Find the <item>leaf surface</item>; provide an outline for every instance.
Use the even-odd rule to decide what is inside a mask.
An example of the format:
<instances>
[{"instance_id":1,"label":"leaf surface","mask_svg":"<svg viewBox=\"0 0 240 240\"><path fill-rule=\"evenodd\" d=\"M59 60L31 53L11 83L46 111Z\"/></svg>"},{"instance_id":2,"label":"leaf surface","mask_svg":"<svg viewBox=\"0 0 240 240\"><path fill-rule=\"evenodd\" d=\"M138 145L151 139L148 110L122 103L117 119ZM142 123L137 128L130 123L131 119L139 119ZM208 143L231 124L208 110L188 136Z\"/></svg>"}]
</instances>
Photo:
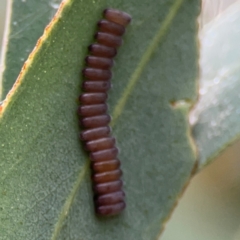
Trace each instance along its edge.
<instances>
[{"instance_id":1,"label":"leaf surface","mask_svg":"<svg viewBox=\"0 0 240 240\"><path fill-rule=\"evenodd\" d=\"M197 29L196 21L199 11L199 1L170 0L157 2L153 0L129 1L90 1L68 0L63 3L57 14L25 64L16 84L4 102L0 119L0 191L1 195L0 206L1 233L4 239L70 240L89 239L119 240L156 239L165 221L190 177L194 168L196 158L189 132L188 115L190 107L196 99L197 53L196 35ZM117 138L117 145L120 149L119 157L122 162L123 178L125 185L127 207L123 214L109 218L99 218L94 215L88 157L82 148L78 138L79 129L76 111L78 104L77 99L81 91L81 81L80 72L84 65L84 59L87 54L87 46L93 42L93 36L96 30L96 22L101 18L102 10L109 6L125 11L132 15L133 20L126 33L123 46L119 49L114 68L113 88L109 94L109 111L112 116L113 135Z\"/></svg>"}]
</instances>

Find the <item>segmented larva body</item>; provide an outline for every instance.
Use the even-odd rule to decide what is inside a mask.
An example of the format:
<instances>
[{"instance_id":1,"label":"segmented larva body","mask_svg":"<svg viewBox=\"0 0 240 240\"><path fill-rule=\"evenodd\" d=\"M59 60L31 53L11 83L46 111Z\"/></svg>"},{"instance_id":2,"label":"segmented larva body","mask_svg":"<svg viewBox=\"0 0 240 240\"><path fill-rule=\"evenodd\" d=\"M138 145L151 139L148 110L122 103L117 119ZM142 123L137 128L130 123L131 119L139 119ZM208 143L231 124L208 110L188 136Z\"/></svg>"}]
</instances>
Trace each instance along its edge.
<instances>
[{"instance_id":1,"label":"segmented larva body","mask_svg":"<svg viewBox=\"0 0 240 240\"><path fill-rule=\"evenodd\" d=\"M118 153L118 149L115 145L115 138L111 136L111 130L109 124L111 119L107 112L108 108L106 103L107 97L107 92L111 87L111 81L112 73L110 69L113 65L113 58L117 53L117 49L122 43L122 36L125 31L125 27L131 22L131 17L126 13L113 9L106 9L103 13L105 19L98 21L98 31L95 35L96 43L89 46L90 55L85 58L87 67L82 71L85 80L82 86L84 93L79 97L81 104L78 111L81 118L81 124L84 130L81 134L81 139L84 141L86 150L90 152L90 161L91 159L94 198L96 213L104 216L115 215L121 212L125 207L125 195L122 189L122 182L121 178L122 172L120 169L120 162L117 157Z\"/></svg>"}]
</instances>

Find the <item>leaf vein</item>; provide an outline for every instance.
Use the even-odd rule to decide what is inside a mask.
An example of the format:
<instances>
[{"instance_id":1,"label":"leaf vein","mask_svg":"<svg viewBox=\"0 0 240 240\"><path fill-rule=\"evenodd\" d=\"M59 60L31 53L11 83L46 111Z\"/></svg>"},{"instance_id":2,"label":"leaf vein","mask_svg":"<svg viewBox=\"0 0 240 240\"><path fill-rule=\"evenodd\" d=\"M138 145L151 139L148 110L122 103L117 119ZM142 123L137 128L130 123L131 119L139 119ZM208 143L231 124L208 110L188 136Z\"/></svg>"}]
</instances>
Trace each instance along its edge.
<instances>
[{"instance_id":1,"label":"leaf vein","mask_svg":"<svg viewBox=\"0 0 240 240\"><path fill-rule=\"evenodd\" d=\"M129 97L133 90L133 89L137 82L145 67L149 61L152 55L154 54L155 50L161 42L166 34L166 33L170 26L179 9L184 1L185 0L176 0L171 7L166 17L162 23L161 24L159 29L154 37L151 42L149 46L146 50L141 59L137 67L131 76L128 83L123 92L121 97L115 107L113 112L111 124L112 128L116 123L116 122L122 113Z\"/></svg>"},{"instance_id":2,"label":"leaf vein","mask_svg":"<svg viewBox=\"0 0 240 240\"><path fill-rule=\"evenodd\" d=\"M139 78L142 73L144 68L149 61L155 50L165 35L178 11L184 1L185 0L176 0L171 7L167 15L149 46L143 55L140 62L135 70L131 76L127 85L124 90L122 95L114 109L111 123L111 127L115 125L117 120L121 114L131 93ZM56 240L61 230L64 221L68 214L69 210L71 207L75 197L86 174L89 168L89 161L87 161L82 168L74 185L73 188L64 205L59 216L58 221L55 226L51 240Z\"/></svg>"},{"instance_id":3,"label":"leaf vein","mask_svg":"<svg viewBox=\"0 0 240 240\"><path fill-rule=\"evenodd\" d=\"M70 209L72 205L76 195L84 178L85 177L87 172L88 172L89 166L90 161L87 161L83 166L81 169L76 182L75 182L71 192L70 193L63 207L59 216L52 235L51 240L57 240L57 236L58 237L60 232L63 225L63 223L69 212L69 208Z\"/></svg>"}]
</instances>

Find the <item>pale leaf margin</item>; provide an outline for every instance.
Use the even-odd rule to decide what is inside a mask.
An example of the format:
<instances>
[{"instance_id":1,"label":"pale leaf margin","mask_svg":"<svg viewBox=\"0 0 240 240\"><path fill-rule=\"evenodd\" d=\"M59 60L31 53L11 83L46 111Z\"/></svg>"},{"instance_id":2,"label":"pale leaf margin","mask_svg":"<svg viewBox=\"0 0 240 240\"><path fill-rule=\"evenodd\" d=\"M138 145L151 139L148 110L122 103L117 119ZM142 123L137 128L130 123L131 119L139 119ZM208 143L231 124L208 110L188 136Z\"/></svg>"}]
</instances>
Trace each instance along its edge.
<instances>
[{"instance_id":1,"label":"pale leaf margin","mask_svg":"<svg viewBox=\"0 0 240 240\"><path fill-rule=\"evenodd\" d=\"M8 0L7 2L6 11L6 16L4 28L4 33L3 37L2 44L0 59L0 101L2 98L2 91L3 85L2 87L3 73L4 71L6 66L5 65L5 55L7 51L7 46L8 38L10 30L10 24L12 12L12 0ZM1 104L0 106L0 114L1 112Z\"/></svg>"}]
</instances>

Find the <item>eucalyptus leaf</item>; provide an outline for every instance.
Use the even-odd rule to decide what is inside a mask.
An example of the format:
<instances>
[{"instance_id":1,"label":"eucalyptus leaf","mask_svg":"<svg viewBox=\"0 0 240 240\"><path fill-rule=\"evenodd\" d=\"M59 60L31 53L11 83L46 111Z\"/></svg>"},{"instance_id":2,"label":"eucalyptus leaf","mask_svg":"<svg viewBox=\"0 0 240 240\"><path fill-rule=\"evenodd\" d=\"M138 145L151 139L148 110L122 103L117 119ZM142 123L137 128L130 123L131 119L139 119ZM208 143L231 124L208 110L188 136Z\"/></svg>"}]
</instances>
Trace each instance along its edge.
<instances>
[{"instance_id":1,"label":"eucalyptus leaf","mask_svg":"<svg viewBox=\"0 0 240 240\"><path fill-rule=\"evenodd\" d=\"M201 69L202 69L200 81L200 98L196 106L191 115L191 120L193 124L193 133L198 147L200 160L199 163L199 170L214 160L218 154L235 141L240 138L240 90L240 51L238 51L238 45L240 41L240 32L239 28L240 20L240 0L233 4L223 13L217 18L208 24L202 29L201 36Z\"/></svg>"},{"instance_id":2,"label":"eucalyptus leaf","mask_svg":"<svg viewBox=\"0 0 240 240\"><path fill-rule=\"evenodd\" d=\"M4 39L5 48L6 48L5 54L1 60L1 64L3 67L0 80L0 101L4 99L9 91L12 87L20 71L23 64L34 47L38 39L42 34L45 27L50 21L54 15L59 6L60 0L40 0L36 1L28 0L15 0L11 1L9 0L7 6L7 18L9 22L5 29L6 33L6 39Z\"/></svg>"},{"instance_id":3,"label":"eucalyptus leaf","mask_svg":"<svg viewBox=\"0 0 240 240\"><path fill-rule=\"evenodd\" d=\"M196 156L190 135L188 120L189 109L195 103L197 92L196 82L198 73L197 24L200 2L193 0L140 0L90 1L68 0L63 2L57 14L25 64L13 89L3 103L0 119L0 191L1 195L0 206L0 230L2 239L36 239L67 240L92 239L117 240L156 239L164 225L175 204L194 171ZM96 31L96 23L102 16L102 10L109 6L125 11L132 15L133 20L126 33L123 46L119 49L114 68L113 88L109 93L109 111L112 116L113 135L117 138L117 145L120 149L119 157L122 162L123 178L125 185L127 207L123 214L109 218L99 218L94 213L88 157L82 148L78 138L80 132L76 111L78 104L77 99L81 91L81 81L80 72L84 65L84 59L87 54L87 46L93 42L93 36Z\"/></svg>"}]
</instances>

